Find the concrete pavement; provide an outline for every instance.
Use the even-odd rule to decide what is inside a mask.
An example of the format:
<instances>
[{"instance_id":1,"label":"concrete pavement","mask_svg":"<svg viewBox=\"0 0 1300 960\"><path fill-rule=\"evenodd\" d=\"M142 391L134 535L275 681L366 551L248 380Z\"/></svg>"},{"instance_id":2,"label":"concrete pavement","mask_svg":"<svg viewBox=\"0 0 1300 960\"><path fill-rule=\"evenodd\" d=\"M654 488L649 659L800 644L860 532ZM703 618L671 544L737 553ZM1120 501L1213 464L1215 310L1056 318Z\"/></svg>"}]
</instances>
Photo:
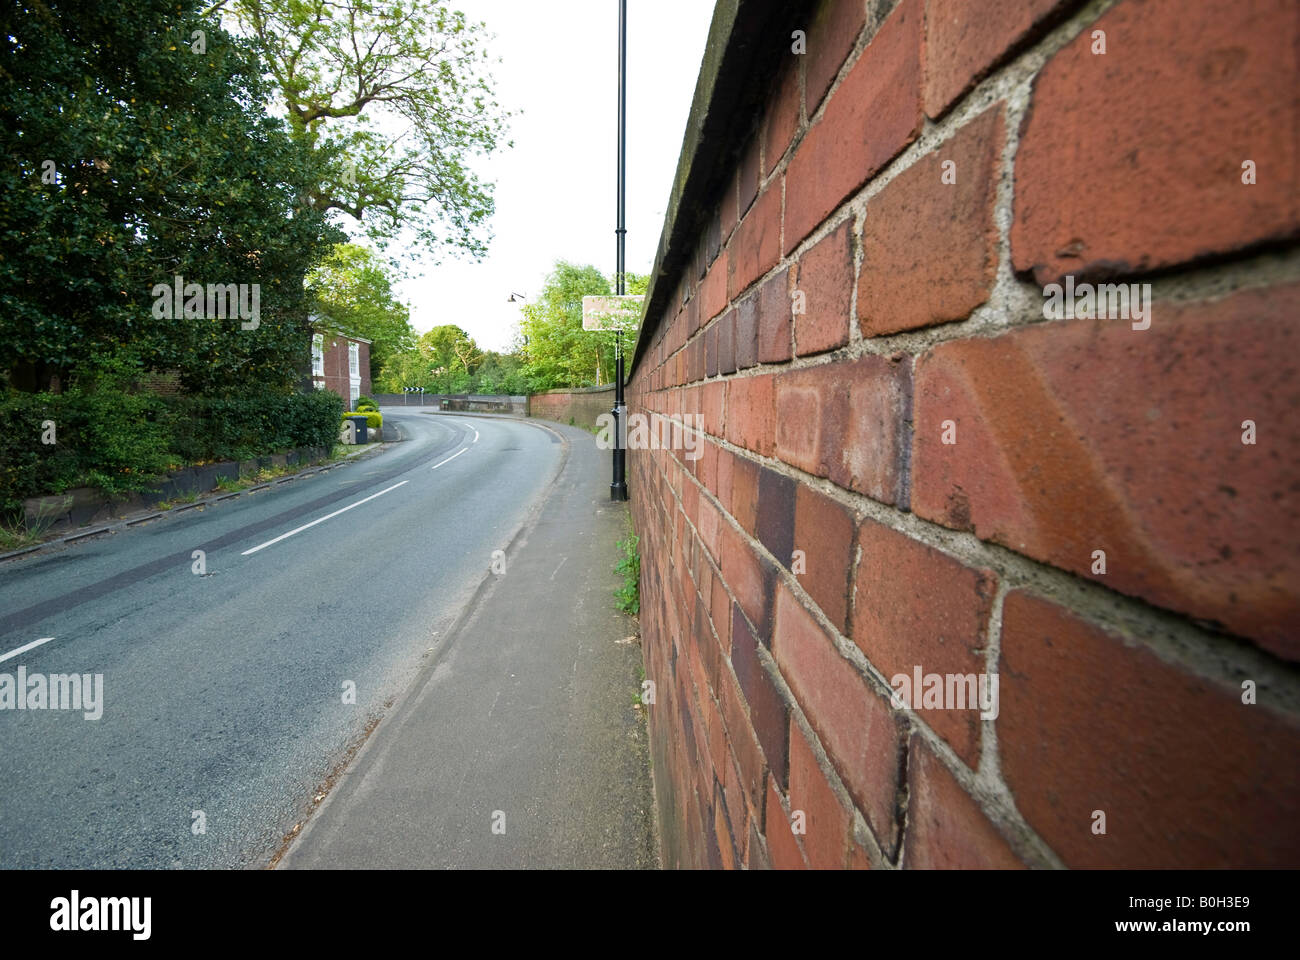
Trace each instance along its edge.
<instances>
[{"instance_id":1,"label":"concrete pavement","mask_svg":"<svg viewBox=\"0 0 1300 960\"><path fill-rule=\"evenodd\" d=\"M644 868L658 866L645 727L636 699L641 681L639 646L626 642L635 625L613 608L615 545L626 529L626 508L608 500L609 453L596 450L591 434L576 428L547 424L566 439L567 458L552 490L506 552L503 572L493 576L390 714L374 733L281 861L283 868L496 868Z\"/></svg>"}]
</instances>

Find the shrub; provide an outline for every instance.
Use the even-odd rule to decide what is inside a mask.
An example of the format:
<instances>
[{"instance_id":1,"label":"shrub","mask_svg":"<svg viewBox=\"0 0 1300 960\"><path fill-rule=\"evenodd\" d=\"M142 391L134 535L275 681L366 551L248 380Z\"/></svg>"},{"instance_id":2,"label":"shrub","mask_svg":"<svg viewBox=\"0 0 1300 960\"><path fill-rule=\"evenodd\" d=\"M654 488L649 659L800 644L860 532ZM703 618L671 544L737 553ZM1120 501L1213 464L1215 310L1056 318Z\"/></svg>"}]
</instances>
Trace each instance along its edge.
<instances>
[{"instance_id":1,"label":"shrub","mask_svg":"<svg viewBox=\"0 0 1300 960\"><path fill-rule=\"evenodd\" d=\"M350 417L364 415L367 421L367 425L369 429L377 430L381 428L383 421L382 414L377 411L371 411L360 409L354 411L342 413L342 417L346 419Z\"/></svg>"},{"instance_id":2,"label":"shrub","mask_svg":"<svg viewBox=\"0 0 1300 960\"><path fill-rule=\"evenodd\" d=\"M371 398L362 394L358 399L354 409L358 412L364 412L373 411L377 412L379 408L376 402Z\"/></svg>"}]
</instances>

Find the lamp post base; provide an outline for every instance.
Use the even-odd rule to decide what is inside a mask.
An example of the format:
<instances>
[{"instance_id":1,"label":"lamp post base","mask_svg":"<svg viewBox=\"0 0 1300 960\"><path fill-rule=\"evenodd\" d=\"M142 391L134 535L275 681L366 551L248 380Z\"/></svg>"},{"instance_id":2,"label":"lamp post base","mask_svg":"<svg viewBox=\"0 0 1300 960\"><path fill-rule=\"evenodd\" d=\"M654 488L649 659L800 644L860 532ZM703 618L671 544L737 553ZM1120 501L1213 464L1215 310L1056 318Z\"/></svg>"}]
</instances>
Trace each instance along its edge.
<instances>
[{"instance_id":1,"label":"lamp post base","mask_svg":"<svg viewBox=\"0 0 1300 960\"><path fill-rule=\"evenodd\" d=\"M629 500L628 492L628 488L625 482L619 483L611 482L610 487L610 499L617 502Z\"/></svg>"}]
</instances>

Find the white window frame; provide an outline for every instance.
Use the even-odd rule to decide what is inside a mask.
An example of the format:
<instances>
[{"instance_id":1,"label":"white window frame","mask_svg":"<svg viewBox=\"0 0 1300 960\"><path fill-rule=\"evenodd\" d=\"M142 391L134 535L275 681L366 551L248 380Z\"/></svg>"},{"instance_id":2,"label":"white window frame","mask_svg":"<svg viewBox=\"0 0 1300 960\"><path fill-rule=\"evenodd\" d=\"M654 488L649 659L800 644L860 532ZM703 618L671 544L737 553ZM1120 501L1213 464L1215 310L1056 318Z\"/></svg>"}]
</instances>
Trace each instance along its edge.
<instances>
[{"instance_id":1,"label":"white window frame","mask_svg":"<svg viewBox=\"0 0 1300 960\"><path fill-rule=\"evenodd\" d=\"M360 374L359 359L359 343L353 341L349 341L348 349L349 363L349 376L359 381Z\"/></svg>"},{"instance_id":2,"label":"white window frame","mask_svg":"<svg viewBox=\"0 0 1300 960\"><path fill-rule=\"evenodd\" d=\"M325 376L325 363L323 339L323 334L314 334L312 338L312 376Z\"/></svg>"}]
</instances>

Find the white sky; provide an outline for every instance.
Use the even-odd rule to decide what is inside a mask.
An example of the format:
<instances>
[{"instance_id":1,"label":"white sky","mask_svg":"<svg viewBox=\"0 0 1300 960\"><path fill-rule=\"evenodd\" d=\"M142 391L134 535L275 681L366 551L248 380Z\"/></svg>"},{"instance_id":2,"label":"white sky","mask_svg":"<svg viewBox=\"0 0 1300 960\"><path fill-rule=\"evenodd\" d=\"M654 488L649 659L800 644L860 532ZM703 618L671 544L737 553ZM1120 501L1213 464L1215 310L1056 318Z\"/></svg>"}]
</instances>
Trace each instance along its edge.
<instances>
[{"instance_id":1,"label":"white sky","mask_svg":"<svg viewBox=\"0 0 1300 960\"><path fill-rule=\"evenodd\" d=\"M485 349L506 350L514 334L521 304L506 302L512 292L533 298L556 259L593 264L612 277L615 265L618 4L615 0L460 0L452 5L496 34L489 50L503 60L492 69L501 106L523 113L512 118L509 135L516 146L477 162L479 176L497 184L489 254L477 263L451 258L398 286L399 296L411 305L411 323L420 332L448 322L461 326ZM652 267L713 9L712 0L628 0L628 111L627 270L645 274Z\"/></svg>"}]
</instances>

